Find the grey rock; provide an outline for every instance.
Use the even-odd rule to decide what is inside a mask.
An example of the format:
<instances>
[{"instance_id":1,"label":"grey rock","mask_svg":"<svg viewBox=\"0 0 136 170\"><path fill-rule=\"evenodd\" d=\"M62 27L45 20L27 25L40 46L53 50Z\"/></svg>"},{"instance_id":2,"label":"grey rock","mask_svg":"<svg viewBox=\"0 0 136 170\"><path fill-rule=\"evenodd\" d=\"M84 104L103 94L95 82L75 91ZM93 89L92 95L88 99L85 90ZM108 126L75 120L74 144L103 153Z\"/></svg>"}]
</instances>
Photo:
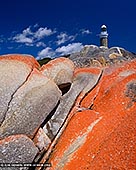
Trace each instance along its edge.
<instances>
[{"instance_id":1,"label":"grey rock","mask_svg":"<svg viewBox=\"0 0 136 170\"><path fill-rule=\"evenodd\" d=\"M35 69L30 76L25 84L18 89L18 90L14 95L9 106L5 119L0 128L0 138L15 134L25 134L32 138L37 130L48 115L57 104L61 96L61 93L57 86L54 82L43 75L37 70Z\"/></svg>"},{"instance_id":2,"label":"grey rock","mask_svg":"<svg viewBox=\"0 0 136 170\"><path fill-rule=\"evenodd\" d=\"M29 168L27 167L22 167L25 165L22 163L26 163L28 164L32 163L34 159L38 152L38 148L34 145L33 141L26 136L24 135L13 135L15 136L10 136L0 141L0 161L1 165L5 165L7 163L8 166L9 164L9 167L0 167L0 170L25 170L23 169L27 170ZM19 166L19 164L21 165L20 167L17 167L17 165ZM13 166L15 167L12 167Z\"/></svg>"},{"instance_id":3,"label":"grey rock","mask_svg":"<svg viewBox=\"0 0 136 170\"><path fill-rule=\"evenodd\" d=\"M67 83L71 83L73 75L74 69L74 64L70 59L62 57L58 58L57 58L53 60L52 60L45 65L42 66L41 70L42 74L46 75L48 77L54 81L57 85L59 85Z\"/></svg>"},{"instance_id":4,"label":"grey rock","mask_svg":"<svg viewBox=\"0 0 136 170\"><path fill-rule=\"evenodd\" d=\"M21 62L22 61L11 60L3 59L5 60L0 60L0 125L3 122L6 112L8 108L8 105L11 99L13 94L26 80L32 69L32 67L31 67L25 63Z\"/></svg>"},{"instance_id":5,"label":"grey rock","mask_svg":"<svg viewBox=\"0 0 136 170\"><path fill-rule=\"evenodd\" d=\"M73 61L75 59L79 57L83 57L82 56L80 52L76 52L71 54L67 57Z\"/></svg>"},{"instance_id":6,"label":"grey rock","mask_svg":"<svg viewBox=\"0 0 136 170\"><path fill-rule=\"evenodd\" d=\"M43 129L44 129L46 133L50 138L51 139L53 139L56 134L63 124L67 116L75 102L80 93L80 92L84 92L84 95L94 87L97 83L100 76L100 75L93 74L86 72L83 71L83 72L78 73L74 78L73 82L69 91L61 98L60 103L56 111L52 117L49 121L44 127Z\"/></svg>"},{"instance_id":7,"label":"grey rock","mask_svg":"<svg viewBox=\"0 0 136 170\"><path fill-rule=\"evenodd\" d=\"M102 51L98 46L92 45L87 45L82 49L81 53L82 55L88 57L92 55L96 54Z\"/></svg>"},{"instance_id":8,"label":"grey rock","mask_svg":"<svg viewBox=\"0 0 136 170\"><path fill-rule=\"evenodd\" d=\"M136 54L130 52L122 48L120 48L120 50L124 58L128 59L126 60L131 60L136 58Z\"/></svg>"},{"instance_id":9,"label":"grey rock","mask_svg":"<svg viewBox=\"0 0 136 170\"><path fill-rule=\"evenodd\" d=\"M124 61L128 61L133 59L136 58L136 55L132 53L131 53L124 49L119 47L115 47L109 48L101 46L102 47L98 47L94 45L87 45L80 51L82 52L75 53L70 55L69 57L74 63L76 67L82 67L99 66L105 66L115 64L119 64Z\"/></svg>"},{"instance_id":10,"label":"grey rock","mask_svg":"<svg viewBox=\"0 0 136 170\"><path fill-rule=\"evenodd\" d=\"M111 47L111 48L107 50L109 54L116 53L122 55L121 51L119 47Z\"/></svg>"}]
</instances>

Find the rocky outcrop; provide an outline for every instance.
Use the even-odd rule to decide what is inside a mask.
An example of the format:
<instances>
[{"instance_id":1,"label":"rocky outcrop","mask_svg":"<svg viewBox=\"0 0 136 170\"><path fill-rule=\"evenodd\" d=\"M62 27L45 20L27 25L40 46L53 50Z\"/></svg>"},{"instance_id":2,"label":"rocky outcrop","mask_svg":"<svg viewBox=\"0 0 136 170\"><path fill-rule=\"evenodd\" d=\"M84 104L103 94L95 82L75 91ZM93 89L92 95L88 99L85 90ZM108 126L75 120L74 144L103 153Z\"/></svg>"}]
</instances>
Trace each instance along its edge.
<instances>
[{"instance_id":1,"label":"rocky outcrop","mask_svg":"<svg viewBox=\"0 0 136 170\"><path fill-rule=\"evenodd\" d=\"M39 66L39 65L34 59L32 56L25 56L21 57L20 55L5 55L0 57L0 96L0 124L2 123L5 118L6 113L8 109L9 104L11 100L12 96L17 90L27 79L28 77L31 73L33 69L34 68L38 68Z\"/></svg>"},{"instance_id":2,"label":"rocky outcrop","mask_svg":"<svg viewBox=\"0 0 136 170\"><path fill-rule=\"evenodd\" d=\"M39 71L34 69L26 82L18 90L12 97L12 99L10 102L8 109L6 113L5 119L2 124L0 128L0 138L15 134L25 134L32 138L37 130L48 115L57 104L60 98L61 94L60 90L58 88L53 81L42 75Z\"/></svg>"},{"instance_id":3,"label":"rocky outcrop","mask_svg":"<svg viewBox=\"0 0 136 170\"><path fill-rule=\"evenodd\" d=\"M94 45L86 45L81 52L75 53L70 55L69 57L74 63L76 67L86 67L99 66L97 67L104 66L108 66L114 64L116 65L121 63L125 61L129 61L135 58L136 58L136 55L129 52L122 48L118 47L107 48L105 47L98 47Z\"/></svg>"},{"instance_id":4,"label":"rocky outcrop","mask_svg":"<svg viewBox=\"0 0 136 170\"><path fill-rule=\"evenodd\" d=\"M94 87L97 83L101 75L101 70L98 70L98 72L94 74L92 70L85 70L81 69L81 70L76 70L73 76L73 81L70 90L64 95L62 97L60 101L60 103L54 114L44 127L44 129L46 129L48 135L52 140L57 133L60 128L63 124L66 118L73 106L75 102L77 97L82 93L83 96Z\"/></svg>"},{"instance_id":5,"label":"rocky outcrop","mask_svg":"<svg viewBox=\"0 0 136 170\"><path fill-rule=\"evenodd\" d=\"M78 104L75 104L69 115L71 118L64 132L55 147L55 149L50 158L49 163L50 161L54 169L90 169L94 170L103 169L135 169L135 158L136 149L135 151L136 141L135 143L136 135L136 103L134 102L136 93L135 94L136 84L136 61L135 61L124 64L119 67L106 68L98 84L82 99L79 98Z\"/></svg>"},{"instance_id":6,"label":"rocky outcrop","mask_svg":"<svg viewBox=\"0 0 136 170\"><path fill-rule=\"evenodd\" d=\"M135 55L121 48L117 47L109 48L99 47L91 45L86 47L79 53L72 54L67 58L63 57L57 58L40 67L38 63L32 56L12 55L0 56L0 73L1 78L0 87L0 92L1 96L0 103L0 118L1 122L0 131L0 163L4 166L4 170L13 169L21 169L27 163L32 163L30 169L35 169L39 170L43 167L39 166L33 166L40 163L45 166L44 169L57 170L66 169L70 170L81 169L101 170L116 169L135 169L136 137L136 64ZM11 166L17 163L18 167L5 167L6 163L11 163ZM25 169L29 169L27 166ZM22 162L23 164L19 166Z\"/></svg>"}]
</instances>

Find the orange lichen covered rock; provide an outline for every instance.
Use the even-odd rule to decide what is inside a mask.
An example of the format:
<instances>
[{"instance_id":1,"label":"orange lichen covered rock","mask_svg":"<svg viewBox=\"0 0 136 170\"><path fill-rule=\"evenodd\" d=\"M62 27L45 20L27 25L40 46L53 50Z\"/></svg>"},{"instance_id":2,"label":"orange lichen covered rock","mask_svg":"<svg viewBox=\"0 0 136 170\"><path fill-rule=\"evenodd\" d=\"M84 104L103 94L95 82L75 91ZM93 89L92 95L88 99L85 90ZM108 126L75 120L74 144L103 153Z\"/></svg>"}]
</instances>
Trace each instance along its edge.
<instances>
[{"instance_id":1,"label":"orange lichen covered rock","mask_svg":"<svg viewBox=\"0 0 136 170\"><path fill-rule=\"evenodd\" d=\"M38 63L33 57L25 55L8 55L0 56L0 110L0 155L0 163L44 163L48 162L51 167L46 168L49 170L76 170L80 169L101 170L117 169L122 170L135 170L136 164L135 158L136 152L136 65L135 54L130 53L119 47L109 48L111 49L95 46L86 46L86 48L80 52L75 54L69 55L69 58L60 57L51 61L40 68ZM45 169L39 165L35 170ZM18 169L10 167L7 169Z\"/></svg>"},{"instance_id":2,"label":"orange lichen covered rock","mask_svg":"<svg viewBox=\"0 0 136 170\"><path fill-rule=\"evenodd\" d=\"M125 95L126 93L127 84L129 84L129 82L134 81L134 85L135 84L136 68L136 60L134 60L130 62L127 62L119 66L112 66L104 70L102 77L99 82L99 83L84 99L81 104L81 106L89 108L89 107L97 107L94 105L95 106L91 106L96 102L98 101L99 105L98 109L99 108L102 109L106 109L106 108L102 106L106 105L110 108L110 106L110 105L114 105L111 108L114 107L116 108L116 103L117 105L119 104L126 109L126 107L124 107L124 103L120 100L128 100L127 96ZM114 93L113 98L114 96L114 99L112 98L111 97L110 93ZM95 99L94 102L90 102L95 95ZM113 100L116 102L111 102L111 100ZM101 108L100 107L101 104ZM135 87L134 88L135 90Z\"/></svg>"},{"instance_id":3,"label":"orange lichen covered rock","mask_svg":"<svg viewBox=\"0 0 136 170\"><path fill-rule=\"evenodd\" d=\"M37 62L33 56L25 54L24 55L20 54L8 54L6 55L2 55L0 56L0 60L5 60L3 61L7 60L5 61L9 60L13 61L22 62L30 66L31 67L36 68L40 68L40 64Z\"/></svg>"},{"instance_id":4,"label":"orange lichen covered rock","mask_svg":"<svg viewBox=\"0 0 136 170\"><path fill-rule=\"evenodd\" d=\"M115 66L104 69L103 74L97 85L94 89L90 91L87 95L78 102L80 106L81 110L77 112L77 109L73 109L70 114L73 114L73 110L75 112L73 117L72 117L65 130L61 136L49 160L52 165L52 170L59 170L64 169L64 170L87 169L95 170L108 169L130 169L134 170L136 166L135 158L136 150L136 84L136 62L135 60L117 67ZM76 108L76 102L75 105Z\"/></svg>"}]
</instances>

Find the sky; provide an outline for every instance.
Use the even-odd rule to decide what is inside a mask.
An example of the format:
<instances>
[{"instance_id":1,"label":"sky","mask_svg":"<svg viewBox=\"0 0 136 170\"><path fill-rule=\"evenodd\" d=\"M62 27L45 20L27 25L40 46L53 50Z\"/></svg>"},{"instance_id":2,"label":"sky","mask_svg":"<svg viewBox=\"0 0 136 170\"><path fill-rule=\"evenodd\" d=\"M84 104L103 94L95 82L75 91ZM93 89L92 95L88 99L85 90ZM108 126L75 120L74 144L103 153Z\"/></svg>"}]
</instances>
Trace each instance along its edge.
<instances>
[{"instance_id":1,"label":"sky","mask_svg":"<svg viewBox=\"0 0 136 170\"><path fill-rule=\"evenodd\" d=\"M136 52L136 0L115 0L111 1L107 0L1 0L0 3L0 55L17 53L18 54L28 54L32 55L37 59L41 59L47 57L55 58L56 57L74 52L80 51L85 45L91 45L91 44L99 46L99 40L100 28L104 23L107 27L108 33L109 47L118 46L124 48L129 51Z\"/></svg>"}]
</instances>

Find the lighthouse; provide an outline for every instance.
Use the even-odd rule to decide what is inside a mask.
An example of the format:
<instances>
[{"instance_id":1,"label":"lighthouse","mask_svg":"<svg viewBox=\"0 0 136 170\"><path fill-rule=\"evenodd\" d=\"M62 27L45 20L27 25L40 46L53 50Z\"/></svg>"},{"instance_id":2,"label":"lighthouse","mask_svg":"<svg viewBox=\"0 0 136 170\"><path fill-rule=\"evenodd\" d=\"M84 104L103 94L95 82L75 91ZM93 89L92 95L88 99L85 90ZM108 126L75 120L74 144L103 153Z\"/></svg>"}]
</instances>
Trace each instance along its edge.
<instances>
[{"instance_id":1,"label":"lighthouse","mask_svg":"<svg viewBox=\"0 0 136 170\"><path fill-rule=\"evenodd\" d=\"M108 36L107 29L106 25L102 25L101 27L100 40L100 46L108 47Z\"/></svg>"}]
</instances>

